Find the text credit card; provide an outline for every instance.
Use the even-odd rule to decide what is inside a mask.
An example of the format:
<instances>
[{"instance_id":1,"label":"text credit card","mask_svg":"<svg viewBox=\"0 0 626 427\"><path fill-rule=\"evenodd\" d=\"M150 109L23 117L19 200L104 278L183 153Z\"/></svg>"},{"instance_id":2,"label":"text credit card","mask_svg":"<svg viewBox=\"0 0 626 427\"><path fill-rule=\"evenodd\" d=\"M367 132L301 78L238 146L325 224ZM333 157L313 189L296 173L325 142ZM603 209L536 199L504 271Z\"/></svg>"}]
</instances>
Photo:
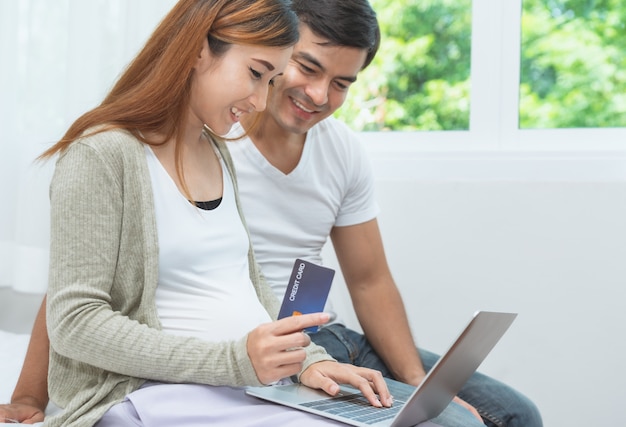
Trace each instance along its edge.
<instances>
[{"instance_id":1,"label":"text credit card","mask_svg":"<svg viewBox=\"0 0 626 427\"><path fill-rule=\"evenodd\" d=\"M319 312L323 311L328 297L335 272L333 269L312 263L308 261L300 259L296 259L278 317L278 319L291 316ZM319 326L315 326L306 329L307 332L317 332Z\"/></svg>"}]
</instances>

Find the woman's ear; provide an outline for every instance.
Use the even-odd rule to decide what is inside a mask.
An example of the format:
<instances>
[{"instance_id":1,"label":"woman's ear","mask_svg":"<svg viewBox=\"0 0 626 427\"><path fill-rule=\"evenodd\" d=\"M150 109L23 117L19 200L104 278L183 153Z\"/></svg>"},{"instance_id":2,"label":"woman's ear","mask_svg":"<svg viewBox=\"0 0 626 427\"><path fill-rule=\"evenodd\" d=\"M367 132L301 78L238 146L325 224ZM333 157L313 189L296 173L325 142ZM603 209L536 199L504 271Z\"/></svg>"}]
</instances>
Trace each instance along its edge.
<instances>
[{"instance_id":1,"label":"woman's ear","mask_svg":"<svg viewBox=\"0 0 626 427\"><path fill-rule=\"evenodd\" d=\"M204 39L201 50L199 52L196 60L196 64L194 68L199 71L205 70L211 65L212 61L212 56L209 47L207 38Z\"/></svg>"}]
</instances>

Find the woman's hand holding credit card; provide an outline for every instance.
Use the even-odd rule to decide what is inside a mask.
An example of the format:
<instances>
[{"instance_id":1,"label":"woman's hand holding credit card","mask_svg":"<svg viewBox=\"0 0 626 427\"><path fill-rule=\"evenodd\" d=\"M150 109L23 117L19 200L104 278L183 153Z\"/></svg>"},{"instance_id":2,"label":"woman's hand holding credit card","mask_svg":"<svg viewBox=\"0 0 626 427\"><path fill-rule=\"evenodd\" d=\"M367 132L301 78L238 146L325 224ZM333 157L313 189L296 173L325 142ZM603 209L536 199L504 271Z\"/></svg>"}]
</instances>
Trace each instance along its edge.
<instances>
[{"instance_id":1,"label":"woman's hand holding credit card","mask_svg":"<svg viewBox=\"0 0 626 427\"><path fill-rule=\"evenodd\" d=\"M259 381L263 384L268 385L280 380L300 373L306 356L304 349L311 343L309 336L303 330L327 323L330 319L329 313L315 313L305 314L298 316L292 316L258 326L248 334L246 346L248 355Z\"/></svg>"}]
</instances>

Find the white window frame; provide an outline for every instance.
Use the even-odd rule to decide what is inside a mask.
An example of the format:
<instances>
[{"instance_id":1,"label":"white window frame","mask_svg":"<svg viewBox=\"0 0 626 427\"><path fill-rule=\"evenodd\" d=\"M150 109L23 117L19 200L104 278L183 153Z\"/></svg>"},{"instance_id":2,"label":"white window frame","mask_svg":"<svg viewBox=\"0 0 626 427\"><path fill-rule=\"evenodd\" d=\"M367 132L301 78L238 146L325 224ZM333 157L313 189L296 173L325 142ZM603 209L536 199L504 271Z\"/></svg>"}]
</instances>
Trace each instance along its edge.
<instances>
[{"instance_id":1,"label":"white window frame","mask_svg":"<svg viewBox=\"0 0 626 427\"><path fill-rule=\"evenodd\" d=\"M626 180L626 128L544 129L518 129L522 0L472 0L471 100L469 130L465 131L369 132L361 132L361 137L371 154L377 174L384 179L406 178L429 179L488 179L622 181Z\"/></svg>"}]
</instances>

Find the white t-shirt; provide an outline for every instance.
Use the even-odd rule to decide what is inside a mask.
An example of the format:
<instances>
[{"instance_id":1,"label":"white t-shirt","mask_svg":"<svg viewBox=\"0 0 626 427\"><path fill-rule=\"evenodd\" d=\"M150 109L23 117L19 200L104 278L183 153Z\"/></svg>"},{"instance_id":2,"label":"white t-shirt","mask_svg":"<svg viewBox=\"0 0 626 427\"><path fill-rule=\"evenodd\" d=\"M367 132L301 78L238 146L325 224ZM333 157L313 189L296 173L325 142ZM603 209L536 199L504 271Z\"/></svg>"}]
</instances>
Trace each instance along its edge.
<instances>
[{"instance_id":1,"label":"white t-shirt","mask_svg":"<svg viewBox=\"0 0 626 427\"><path fill-rule=\"evenodd\" d=\"M156 305L163 330L173 334L198 337L211 341L238 340L261 323L272 321L270 316L260 302L250 278L248 260L249 240L236 207L233 186L228 173L223 173L223 197L219 206L212 210L203 210L190 203L178 189L168 173L150 148L146 145L146 152L153 188L159 247L159 275L156 293ZM224 172L225 164L220 160Z\"/></svg>"},{"instance_id":2,"label":"white t-shirt","mask_svg":"<svg viewBox=\"0 0 626 427\"><path fill-rule=\"evenodd\" d=\"M255 253L263 274L281 300L285 292L295 259L299 257L322 265L321 251L329 236L332 227L354 225L374 219L380 211L374 196L374 181L369 159L355 133L344 124L333 118L328 118L315 126L308 132L300 162L293 171L286 175L271 165L248 138L227 143L233 159L239 185L239 195L252 240ZM241 135L243 131L240 125L236 125L227 136L232 137ZM332 311L332 302L326 308Z\"/></svg>"}]
</instances>

